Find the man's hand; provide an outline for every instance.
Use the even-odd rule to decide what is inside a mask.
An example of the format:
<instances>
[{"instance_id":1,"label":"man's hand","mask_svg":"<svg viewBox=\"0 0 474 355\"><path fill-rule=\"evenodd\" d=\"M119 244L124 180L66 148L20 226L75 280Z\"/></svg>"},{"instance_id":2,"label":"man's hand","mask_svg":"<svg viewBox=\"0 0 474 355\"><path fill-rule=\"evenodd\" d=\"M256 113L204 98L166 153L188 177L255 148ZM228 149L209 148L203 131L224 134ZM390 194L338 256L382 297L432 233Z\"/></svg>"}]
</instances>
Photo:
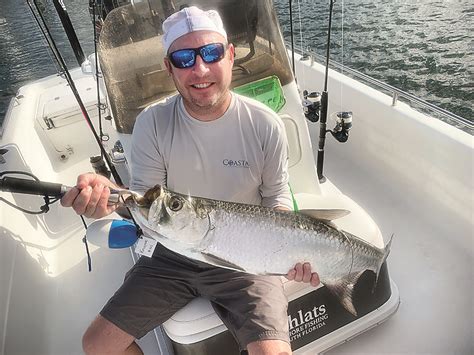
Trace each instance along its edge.
<instances>
[{"instance_id":1,"label":"man's hand","mask_svg":"<svg viewBox=\"0 0 474 355\"><path fill-rule=\"evenodd\" d=\"M311 265L307 262L303 264L297 263L293 269L289 270L288 274L286 275L287 279L296 281L301 282L309 283L316 288L320 283L319 275L315 272L311 272ZM288 211L292 211L286 207L282 206L277 206L274 210Z\"/></svg>"},{"instance_id":2,"label":"man's hand","mask_svg":"<svg viewBox=\"0 0 474 355\"><path fill-rule=\"evenodd\" d=\"M77 214L82 215L89 218L93 218L97 219L108 215L115 211L116 207L115 205L108 205L108 201L110 194L109 188L117 188L110 180L103 176L92 173L78 175L76 186L67 192L61 199L62 206L67 207L72 207Z\"/></svg>"},{"instance_id":3,"label":"man's hand","mask_svg":"<svg viewBox=\"0 0 474 355\"><path fill-rule=\"evenodd\" d=\"M290 270L286 276L289 280L293 280L299 282L309 283L316 288L320 283L319 275L315 272L311 272L311 265L308 263L300 264L302 263L297 263L294 268Z\"/></svg>"}]
</instances>

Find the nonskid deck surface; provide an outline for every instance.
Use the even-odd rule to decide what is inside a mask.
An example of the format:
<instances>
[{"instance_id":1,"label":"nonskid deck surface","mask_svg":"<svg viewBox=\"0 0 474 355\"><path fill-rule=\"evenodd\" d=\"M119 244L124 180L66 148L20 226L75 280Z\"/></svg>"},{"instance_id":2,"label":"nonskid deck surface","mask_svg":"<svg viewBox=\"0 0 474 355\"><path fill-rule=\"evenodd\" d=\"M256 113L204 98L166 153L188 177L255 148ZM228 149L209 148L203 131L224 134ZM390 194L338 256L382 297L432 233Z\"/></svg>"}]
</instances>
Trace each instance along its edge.
<instances>
[{"instance_id":1,"label":"nonskid deck surface","mask_svg":"<svg viewBox=\"0 0 474 355\"><path fill-rule=\"evenodd\" d=\"M369 171L365 165L331 152L330 147L325 172L339 188L365 208L378 224L385 238L393 233L394 237L388 263L390 276L395 282L399 290L401 302L399 309L389 320L344 344L329 351L328 354L472 354L474 350L472 313L474 296L472 287L473 273L473 225L433 203L428 196L404 195L404 186L397 184L397 179L388 177L375 169Z\"/></svg>"},{"instance_id":2,"label":"nonskid deck surface","mask_svg":"<svg viewBox=\"0 0 474 355\"><path fill-rule=\"evenodd\" d=\"M348 142L340 145L331 139L326 139L325 174L338 188L364 208L378 225L386 242L394 234L391 252L387 261L390 276L398 286L401 302L398 312L387 322L335 349L329 353L390 354L474 354L472 311L473 307L474 251L473 199L472 136L428 115L419 112L402 103L392 105L392 98L330 69L329 78L329 113L349 110L354 112L353 123ZM324 74L324 66L297 61L297 75L302 89L317 91ZM317 157L319 126L310 124L313 152ZM335 123L329 120L329 128Z\"/></svg>"}]
</instances>

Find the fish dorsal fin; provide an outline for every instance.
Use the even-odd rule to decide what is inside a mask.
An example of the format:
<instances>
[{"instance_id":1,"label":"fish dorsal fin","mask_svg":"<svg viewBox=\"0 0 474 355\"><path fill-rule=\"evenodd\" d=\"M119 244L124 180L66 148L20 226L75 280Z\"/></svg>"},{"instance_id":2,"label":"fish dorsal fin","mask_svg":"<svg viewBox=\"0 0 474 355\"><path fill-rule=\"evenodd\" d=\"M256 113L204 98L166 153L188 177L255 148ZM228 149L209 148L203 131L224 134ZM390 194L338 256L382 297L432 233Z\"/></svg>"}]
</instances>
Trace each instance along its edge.
<instances>
[{"instance_id":1,"label":"fish dorsal fin","mask_svg":"<svg viewBox=\"0 0 474 355\"><path fill-rule=\"evenodd\" d=\"M319 220L330 221L343 217L349 214L350 212L349 210L341 209L302 209L297 212L299 213Z\"/></svg>"}]
</instances>

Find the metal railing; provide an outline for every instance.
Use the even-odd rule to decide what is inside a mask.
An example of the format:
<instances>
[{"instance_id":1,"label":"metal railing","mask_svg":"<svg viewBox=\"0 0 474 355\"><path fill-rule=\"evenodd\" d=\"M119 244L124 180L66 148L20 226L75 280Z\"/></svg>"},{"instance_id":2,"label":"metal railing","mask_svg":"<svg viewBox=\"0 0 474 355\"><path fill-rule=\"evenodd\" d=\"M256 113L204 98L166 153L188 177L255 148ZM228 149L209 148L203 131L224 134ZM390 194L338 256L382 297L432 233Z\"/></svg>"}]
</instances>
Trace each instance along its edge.
<instances>
[{"instance_id":1,"label":"metal railing","mask_svg":"<svg viewBox=\"0 0 474 355\"><path fill-rule=\"evenodd\" d=\"M406 92L388 84L346 66L340 63L330 59L329 64L330 68L359 81L360 81L376 89L381 90L392 97L392 105L395 106L400 99L405 99L413 108L413 104L416 104L416 109L422 110L424 113L428 113L438 118L467 132L467 133L474 134L474 123L468 119L457 115L436 105L426 101L412 94ZM315 61L319 64L325 65L326 60L323 56L311 51L302 52L301 50L295 49L295 52L301 55L300 61L310 60L312 65ZM289 47L287 42L287 49Z\"/></svg>"}]
</instances>

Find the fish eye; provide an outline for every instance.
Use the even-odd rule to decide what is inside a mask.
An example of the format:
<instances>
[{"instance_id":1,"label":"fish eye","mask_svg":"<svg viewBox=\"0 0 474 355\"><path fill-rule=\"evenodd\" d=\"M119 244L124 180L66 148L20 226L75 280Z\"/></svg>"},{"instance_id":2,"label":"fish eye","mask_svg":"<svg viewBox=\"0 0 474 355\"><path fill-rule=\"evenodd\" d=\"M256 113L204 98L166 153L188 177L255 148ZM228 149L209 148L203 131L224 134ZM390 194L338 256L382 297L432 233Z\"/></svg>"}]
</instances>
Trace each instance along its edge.
<instances>
[{"instance_id":1,"label":"fish eye","mask_svg":"<svg viewBox=\"0 0 474 355\"><path fill-rule=\"evenodd\" d=\"M183 206L183 202L182 199L176 196L172 196L169 200L168 205L171 211L177 212L177 211L181 210Z\"/></svg>"}]
</instances>

